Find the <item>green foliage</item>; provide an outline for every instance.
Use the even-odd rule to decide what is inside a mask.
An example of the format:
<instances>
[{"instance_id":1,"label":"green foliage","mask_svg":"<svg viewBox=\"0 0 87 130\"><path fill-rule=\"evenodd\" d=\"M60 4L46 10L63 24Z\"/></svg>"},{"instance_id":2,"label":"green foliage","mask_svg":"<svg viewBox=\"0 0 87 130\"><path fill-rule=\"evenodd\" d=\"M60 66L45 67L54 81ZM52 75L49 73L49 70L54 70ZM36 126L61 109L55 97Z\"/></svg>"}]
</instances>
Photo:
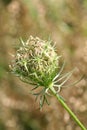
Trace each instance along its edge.
<instances>
[{"instance_id":1,"label":"green foliage","mask_svg":"<svg viewBox=\"0 0 87 130\"><path fill-rule=\"evenodd\" d=\"M2 123L1 119L0 121L0 130L6 130L5 125L4 127L4 123Z\"/></svg>"},{"instance_id":2,"label":"green foliage","mask_svg":"<svg viewBox=\"0 0 87 130\"><path fill-rule=\"evenodd\" d=\"M3 1L5 5L7 5L13 0L1 0Z\"/></svg>"}]
</instances>

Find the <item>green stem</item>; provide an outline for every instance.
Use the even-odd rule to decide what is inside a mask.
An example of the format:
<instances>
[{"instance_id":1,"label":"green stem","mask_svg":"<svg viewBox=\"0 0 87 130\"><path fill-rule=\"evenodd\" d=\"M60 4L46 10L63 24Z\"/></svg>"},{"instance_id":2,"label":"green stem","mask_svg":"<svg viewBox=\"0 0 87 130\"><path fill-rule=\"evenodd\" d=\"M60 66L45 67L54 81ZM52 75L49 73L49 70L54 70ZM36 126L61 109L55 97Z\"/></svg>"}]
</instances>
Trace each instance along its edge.
<instances>
[{"instance_id":1,"label":"green stem","mask_svg":"<svg viewBox=\"0 0 87 130\"><path fill-rule=\"evenodd\" d=\"M56 93L55 89L51 86L48 88L50 89L52 93L62 105L71 116L74 120L80 127L82 130L87 130L84 126L79 120L76 116L71 110L60 96Z\"/></svg>"}]
</instances>

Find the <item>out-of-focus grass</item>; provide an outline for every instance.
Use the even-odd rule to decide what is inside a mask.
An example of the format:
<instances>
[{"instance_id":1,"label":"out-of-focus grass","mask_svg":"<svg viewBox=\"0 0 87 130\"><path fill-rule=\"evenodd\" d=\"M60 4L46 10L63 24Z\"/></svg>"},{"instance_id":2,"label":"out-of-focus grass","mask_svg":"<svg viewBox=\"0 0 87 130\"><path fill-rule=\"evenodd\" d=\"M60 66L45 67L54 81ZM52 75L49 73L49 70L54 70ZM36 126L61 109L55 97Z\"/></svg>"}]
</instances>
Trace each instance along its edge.
<instances>
[{"instance_id":1,"label":"out-of-focus grass","mask_svg":"<svg viewBox=\"0 0 87 130\"><path fill-rule=\"evenodd\" d=\"M4 122L3 124L1 120L0 123L0 130L5 130L5 129Z\"/></svg>"},{"instance_id":2,"label":"out-of-focus grass","mask_svg":"<svg viewBox=\"0 0 87 130\"><path fill-rule=\"evenodd\" d=\"M5 5L9 4L12 0L3 0L3 2Z\"/></svg>"},{"instance_id":3,"label":"out-of-focus grass","mask_svg":"<svg viewBox=\"0 0 87 130\"><path fill-rule=\"evenodd\" d=\"M29 13L31 17L35 22L36 23L37 23L39 19L38 18L38 11L32 1L33 0L25 0L22 2L27 3L27 7L29 8Z\"/></svg>"},{"instance_id":4,"label":"out-of-focus grass","mask_svg":"<svg viewBox=\"0 0 87 130\"><path fill-rule=\"evenodd\" d=\"M0 80L4 75L4 70L3 66L0 65Z\"/></svg>"}]
</instances>

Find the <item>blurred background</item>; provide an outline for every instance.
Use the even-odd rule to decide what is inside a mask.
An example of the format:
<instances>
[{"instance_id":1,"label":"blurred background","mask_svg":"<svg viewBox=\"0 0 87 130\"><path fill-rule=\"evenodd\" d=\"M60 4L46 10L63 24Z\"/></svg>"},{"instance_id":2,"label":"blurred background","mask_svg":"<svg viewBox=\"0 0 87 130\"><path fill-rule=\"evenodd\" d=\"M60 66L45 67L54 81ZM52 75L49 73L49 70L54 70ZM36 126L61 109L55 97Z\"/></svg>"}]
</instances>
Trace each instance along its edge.
<instances>
[{"instance_id":1,"label":"blurred background","mask_svg":"<svg viewBox=\"0 0 87 130\"><path fill-rule=\"evenodd\" d=\"M77 84L72 87L67 88L63 89L60 93L65 99L67 104L73 111L81 121L87 128L87 0L29 0L0 0L0 130L81 130L71 118L69 115L55 98L51 97L49 106L46 104L40 112L38 102L35 101L35 97L28 93L32 87L23 83L17 78L9 72L9 65L12 58L11 53L12 55L19 44L19 36L26 40L30 35L37 36L45 40L51 38L55 43L56 41L56 46L58 54L62 54L66 62L65 72L69 71L76 67L76 69L72 77L68 83L73 82L79 79L83 75L85 75L83 79Z\"/></svg>"}]
</instances>

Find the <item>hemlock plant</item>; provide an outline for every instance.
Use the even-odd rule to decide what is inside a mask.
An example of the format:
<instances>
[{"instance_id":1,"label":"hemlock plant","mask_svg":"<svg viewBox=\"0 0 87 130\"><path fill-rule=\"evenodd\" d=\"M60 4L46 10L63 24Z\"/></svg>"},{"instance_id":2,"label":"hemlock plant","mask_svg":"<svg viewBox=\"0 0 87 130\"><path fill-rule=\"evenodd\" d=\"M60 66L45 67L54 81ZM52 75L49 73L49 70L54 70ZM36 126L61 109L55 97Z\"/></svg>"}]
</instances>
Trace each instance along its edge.
<instances>
[{"instance_id":1,"label":"hemlock plant","mask_svg":"<svg viewBox=\"0 0 87 130\"><path fill-rule=\"evenodd\" d=\"M25 82L34 86L33 91L38 88L41 88L41 90L37 93L34 94L32 91L32 94L36 95L36 97L40 96L40 107L41 109L45 101L48 105L49 103L47 99L47 95L54 95L61 104L68 112L76 122L81 128L82 130L86 130L86 128L84 126L66 104L62 97L59 94L60 89L62 88L70 77L72 75L73 71L71 71L65 74L62 74L62 72L64 68L65 63L63 64L61 68L60 67L60 60L61 56L58 56L55 50L55 47L53 46L51 41L44 41L37 37L33 38L35 37L30 36L28 40L25 42L21 39L20 38L21 44L21 45L18 50L17 50L13 60L12 61L10 66L11 70L11 72L15 74L17 76L24 82Z\"/></svg>"}]
</instances>

